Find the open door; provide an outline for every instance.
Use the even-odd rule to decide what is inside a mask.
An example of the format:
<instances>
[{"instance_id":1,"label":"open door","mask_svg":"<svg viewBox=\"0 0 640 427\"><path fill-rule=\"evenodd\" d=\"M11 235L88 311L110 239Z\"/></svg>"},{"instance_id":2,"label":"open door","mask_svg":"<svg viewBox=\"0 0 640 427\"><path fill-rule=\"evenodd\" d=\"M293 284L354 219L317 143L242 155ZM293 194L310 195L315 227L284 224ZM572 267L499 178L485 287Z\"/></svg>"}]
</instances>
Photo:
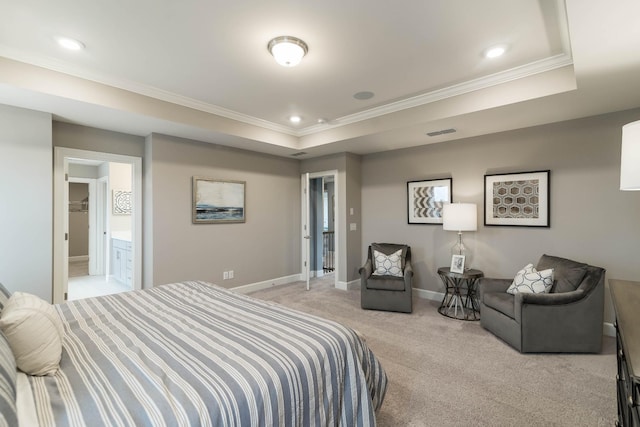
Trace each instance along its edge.
<instances>
[{"instance_id":1,"label":"open door","mask_svg":"<svg viewBox=\"0 0 640 427\"><path fill-rule=\"evenodd\" d=\"M309 283L311 276L311 258L314 253L313 246L315 246L317 252L317 245L314 245L314 239L319 239L322 243L323 236L322 230L318 236L314 237L312 220L314 207L311 202L313 195L310 181L319 178L328 179L333 182L333 198L331 220L333 227L335 246L330 249L333 251L332 257L335 261L335 264L332 263L334 279L334 286L339 289L339 256L338 252L342 235L340 232L339 222L338 218L340 214L338 190L338 170L327 171L302 174L301 179L301 237L301 275L307 284L307 290L309 290ZM320 210L314 214L324 218L324 205L315 208ZM325 248L321 248L321 256L324 249ZM320 268L325 267L320 264ZM323 271L319 271L321 276Z\"/></svg>"},{"instance_id":2,"label":"open door","mask_svg":"<svg viewBox=\"0 0 640 427\"><path fill-rule=\"evenodd\" d=\"M302 268L301 270L306 282L306 289L309 291L310 287L311 249L310 245L311 241L310 230L310 199L309 184L310 180L309 173L304 173L301 178L302 198L302 227L301 234L302 238L301 240Z\"/></svg>"},{"instance_id":3,"label":"open door","mask_svg":"<svg viewBox=\"0 0 640 427\"><path fill-rule=\"evenodd\" d=\"M63 147L55 147L54 154L54 228L53 303L61 303L65 301L68 290L68 254L69 249L68 234L69 230L68 217L68 204L69 200L68 187L69 164L74 161L81 160L126 164L131 165L132 182L131 237L131 276L132 288L136 290L142 288L142 159L139 157L81 150ZM103 266L97 263L93 266L95 273L108 274L110 269L109 260L110 237L105 233L108 229L109 219L108 213L101 218L96 218L94 223L96 230L100 229L100 235L95 235L94 245L96 254L102 251L104 256L95 255L96 260L103 259ZM100 212L109 211L110 200L107 181L97 184L94 193L100 192L99 200L95 200L96 205L101 204Z\"/></svg>"},{"instance_id":4,"label":"open door","mask_svg":"<svg viewBox=\"0 0 640 427\"><path fill-rule=\"evenodd\" d=\"M54 208L54 223L54 229L57 233L54 239L54 268L54 276L53 299L53 303L60 303L66 300L68 289L68 265L69 243L69 183L68 179L69 163L67 159L59 156L55 159L58 163L59 167L54 169L54 180L60 184L55 187Z\"/></svg>"}]
</instances>

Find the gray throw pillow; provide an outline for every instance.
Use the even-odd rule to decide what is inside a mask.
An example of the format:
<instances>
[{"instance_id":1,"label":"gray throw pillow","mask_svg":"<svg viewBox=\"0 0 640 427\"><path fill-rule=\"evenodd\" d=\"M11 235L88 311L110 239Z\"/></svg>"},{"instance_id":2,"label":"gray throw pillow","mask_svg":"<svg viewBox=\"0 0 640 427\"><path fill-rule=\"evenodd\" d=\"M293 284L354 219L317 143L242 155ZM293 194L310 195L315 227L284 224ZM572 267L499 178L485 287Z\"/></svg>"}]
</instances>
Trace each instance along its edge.
<instances>
[{"instance_id":1,"label":"gray throw pillow","mask_svg":"<svg viewBox=\"0 0 640 427\"><path fill-rule=\"evenodd\" d=\"M554 269L555 284L550 293L559 293L575 291L578 288L586 274L588 265L563 258L548 255L544 254L540 259L537 266L538 270Z\"/></svg>"}]
</instances>

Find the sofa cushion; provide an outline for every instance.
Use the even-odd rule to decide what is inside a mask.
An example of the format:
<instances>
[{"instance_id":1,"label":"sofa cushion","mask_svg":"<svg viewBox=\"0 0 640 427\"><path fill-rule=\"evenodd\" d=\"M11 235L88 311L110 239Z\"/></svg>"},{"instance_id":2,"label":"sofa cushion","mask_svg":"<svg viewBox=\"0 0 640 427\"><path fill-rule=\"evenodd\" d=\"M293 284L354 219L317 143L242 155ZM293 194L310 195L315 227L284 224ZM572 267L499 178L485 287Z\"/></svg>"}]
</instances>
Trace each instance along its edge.
<instances>
[{"instance_id":1,"label":"sofa cushion","mask_svg":"<svg viewBox=\"0 0 640 427\"><path fill-rule=\"evenodd\" d=\"M402 250L400 249L388 255L373 249L374 265L374 270L372 275L377 276L390 276L401 277L403 276L402 257Z\"/></svg>"},{"instance_id":2,"label":"sofa cushion","mask_svg":"<svg viewBox=\"0 0 640 427\"><path fill-rule=\"evenodd\" d=\"M515 299L514 295L503 292L491 292L483 294L483 301L484 305L500 312L509 317L513 319L515 318Z\"/></svg>"},{"instance_id":3,"label":"sofa cushion","mask_svg":"<svg viewBox=\"0 0 640 427\"><path fill-rule=\"evenodd\" d=\"M517 273L512 283L509 287L506 292L514 295L517 293L549 293L554 283L554 274L553 269L550 269L539 271L533 267L533 264L529 264Z\"/></svg>"},{"instance_id":4,"label":"sofa cushion","mask_svg":"<svg viewBox=\"0 0 640 427\"><path fill-rule=\"evenodd\" d=\"M570 260L554 256L544 254L540 259L537 266L537 270L544 270L552 268L554 271L554 276L555 284L550 291L553 293L568 292L576 290L581 283L587 272L588 265Z\"/></svg>"},{"instance_id":5,"label":"sofa cushion","mask_svg":"<svg viewBox=\"0 0 640 427\"><path fill-rule=\"evenodd\" d=\"M403 278L399 278L391 276L375 276L373 275L368 278L366 285L367 289L379 290L396 291L405 291L405 282Z\"/></svg>"}]
</instances>

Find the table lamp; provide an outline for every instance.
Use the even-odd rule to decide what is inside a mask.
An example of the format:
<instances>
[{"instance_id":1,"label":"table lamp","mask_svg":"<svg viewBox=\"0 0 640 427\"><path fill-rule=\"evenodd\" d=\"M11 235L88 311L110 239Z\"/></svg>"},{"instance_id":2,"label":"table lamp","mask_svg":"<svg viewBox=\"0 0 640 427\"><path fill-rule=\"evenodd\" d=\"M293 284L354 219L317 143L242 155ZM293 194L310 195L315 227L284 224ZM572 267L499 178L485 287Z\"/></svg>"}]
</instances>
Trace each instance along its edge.
<instances>
[{"instance_id":1,"label":"table lamp","mask_svg":"<svg viewBox=\"0 0 640 427\"><path fill-rule=\"evenodd\" d=\"M470 265L470 254L468 250L465 246L462 240L462 231L477 231L477 209L476 204L470 203L451 203L443 205L443 229L447 231L458 231L458 239L455 245L451 249L451 254L465 255L465 266Z\"/></svg>"}]
</instances>

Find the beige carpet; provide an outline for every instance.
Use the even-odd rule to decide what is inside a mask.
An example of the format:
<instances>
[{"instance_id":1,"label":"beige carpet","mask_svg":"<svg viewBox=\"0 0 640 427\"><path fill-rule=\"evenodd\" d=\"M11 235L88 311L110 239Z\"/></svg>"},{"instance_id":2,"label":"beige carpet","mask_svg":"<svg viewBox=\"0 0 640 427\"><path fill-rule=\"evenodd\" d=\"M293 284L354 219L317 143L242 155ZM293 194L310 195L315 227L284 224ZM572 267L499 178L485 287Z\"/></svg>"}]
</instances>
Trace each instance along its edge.
<instances>
[{"instance_id":1,"label":"beige carpet","mask_svg":"<svg viewBox=\"0 0 640 427\"><path fill-rule=\"evenodd\" d=\"M308 293L301 282L254 292L253 297L277 302L289 307L338 321L363 333L369 346L381 361L388 375L389 384L384 403L377 415L378 427L410 426L613 426L616 419L616 401L615 378L616 373L615 340L606 336L603 353L596 355L522 355L482 328L478 322L467 322L446 318L437 313L438 302L414 298L414 314L407 314L362 310L359 303L359 291L340 291L325 282L314 283Z\"/></svg>"}]
</instances>

